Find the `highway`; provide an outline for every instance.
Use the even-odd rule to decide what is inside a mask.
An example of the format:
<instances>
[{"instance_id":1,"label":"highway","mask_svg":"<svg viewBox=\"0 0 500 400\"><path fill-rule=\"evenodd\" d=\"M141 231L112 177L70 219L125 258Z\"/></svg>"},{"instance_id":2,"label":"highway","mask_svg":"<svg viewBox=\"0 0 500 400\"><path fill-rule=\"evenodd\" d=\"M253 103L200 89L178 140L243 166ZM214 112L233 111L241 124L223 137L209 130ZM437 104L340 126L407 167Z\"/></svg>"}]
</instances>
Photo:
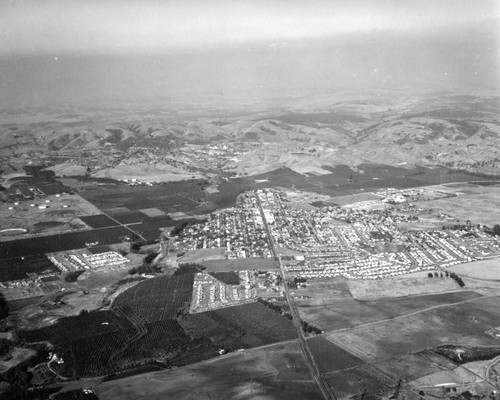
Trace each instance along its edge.
<instances>
[{"instance_id":1,"label":"highway","mask_svg":"<svg viewBox=\"0 0 500 400\"><path fill-rule=\"evenodd\" d=\"M337 399L329 384L325 382L313 357L303 333L302 324L298 312L290 294L290 290L286 281L285 270L280 256L277 250L266 219L261 202L256 192L254 192L269 240L273 254L279 262L279 266L283 280L284 291L286 299L290 309L291 314L293 318L293 323L297 331L300 345L303 354L313 377L322 393L324 398L328 400L332 400Z\"/></svg>"}]
</instances>

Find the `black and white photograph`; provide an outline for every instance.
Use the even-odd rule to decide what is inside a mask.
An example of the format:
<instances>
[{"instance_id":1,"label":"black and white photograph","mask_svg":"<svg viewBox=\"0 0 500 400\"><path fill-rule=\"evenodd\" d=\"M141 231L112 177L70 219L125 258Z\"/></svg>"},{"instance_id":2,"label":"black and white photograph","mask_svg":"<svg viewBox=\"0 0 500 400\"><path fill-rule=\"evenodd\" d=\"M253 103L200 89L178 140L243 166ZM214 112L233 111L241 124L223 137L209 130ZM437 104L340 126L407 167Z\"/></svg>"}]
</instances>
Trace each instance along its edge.
<instances>
[{"instance_id":1,"label":"black and white photograph","mask_svg":"<svg viewBox=\"0 0 500 400\"><path fill-rule=\"evenodd\" d=\"M0 400L500 400L500 0L0 0Z\"/></svg>"}]
</instances>

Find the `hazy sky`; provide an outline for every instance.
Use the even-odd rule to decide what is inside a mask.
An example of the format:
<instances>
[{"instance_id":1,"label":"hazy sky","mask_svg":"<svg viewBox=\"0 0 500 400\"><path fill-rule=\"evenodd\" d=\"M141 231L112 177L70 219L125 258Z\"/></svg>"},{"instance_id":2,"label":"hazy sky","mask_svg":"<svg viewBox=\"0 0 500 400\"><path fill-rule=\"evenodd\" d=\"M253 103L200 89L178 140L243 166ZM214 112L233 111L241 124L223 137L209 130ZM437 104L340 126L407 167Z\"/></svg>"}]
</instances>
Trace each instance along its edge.
<instances>
[{"instance_id":1,"label":"hazy sky","mask_svg":"<svg viewBox=\"0 0 500 400\"><path fill-rule=\"evenodd\" d=\"M0 0L0 53L5 54L32 54L83 53L160 52L175 49L263 40L267 41L303 38L320 38L341 33L362 32L377 30L405 30L418 31L441 26L469 23L499 16L500 3L490 0L303 0L183 0L177 1L139 0Z\"/></svg>"},{"instance_id":2,"label":"hazy sky","mask_svg":"<svg viewBox=\"0 0 500 400\"><path fill-rule=\"evenodd\" d=\"M435 84L447 86L463 83L467 86L494 84L498 67L498 24L500 13L500 1L482 0L186 0L179 1L116 0L0 0L0 99L1 103L70 101L77 98L133 97L137 100L147 97L208 96L246 97L296 95L304 91L334 91L340 88L413 86L417 88Z\"/></svg>"}]
</instances>

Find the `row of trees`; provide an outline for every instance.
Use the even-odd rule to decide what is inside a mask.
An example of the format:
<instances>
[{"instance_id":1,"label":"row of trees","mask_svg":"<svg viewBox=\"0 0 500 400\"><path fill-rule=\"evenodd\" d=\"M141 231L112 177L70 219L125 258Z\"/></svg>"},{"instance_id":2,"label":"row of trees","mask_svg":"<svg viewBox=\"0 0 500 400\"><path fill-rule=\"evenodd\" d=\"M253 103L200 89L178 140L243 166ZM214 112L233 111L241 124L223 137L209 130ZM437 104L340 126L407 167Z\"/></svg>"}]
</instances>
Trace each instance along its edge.
<instances>
[{"instance_id":1,"label":"row of trees","mask_svg":"<svg viewBox=\"0 0 500 400\"><path fill-rule=\"evenodd\" d=\"M445 277L449 277L449 274L446 270L445 274L436 272L434 272L434 274L431 272L428 273L428 277L430 278L437 277L435 278L439 277L443 278Z\"/></svg>"},{"instance_id":2,"label":"row of trees","mask_svg":"<svg viewBox=\"0 0 500 400\"><path fill-rule=\"evenodd\" d=\"M435 273L430 272L428 273L428 277L430 278L437 277L435 278L442 277L440 278L449 277L455 280L459 285L459 286L463 288L465 285L464 281L456 274L454 273L450 273L447 271L445 271L444 275L443 272L433 272Z\"/></svg>"}]
</instances>

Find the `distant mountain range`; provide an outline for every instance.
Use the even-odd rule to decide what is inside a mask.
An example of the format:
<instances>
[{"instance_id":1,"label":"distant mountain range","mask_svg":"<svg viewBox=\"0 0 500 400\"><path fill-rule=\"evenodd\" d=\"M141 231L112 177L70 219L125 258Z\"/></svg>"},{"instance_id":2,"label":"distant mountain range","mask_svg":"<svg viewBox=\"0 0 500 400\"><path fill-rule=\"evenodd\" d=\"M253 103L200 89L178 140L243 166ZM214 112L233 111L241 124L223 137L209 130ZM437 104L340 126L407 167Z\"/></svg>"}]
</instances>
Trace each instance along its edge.
<instances>
[{"instance_id":1,"label":"distant mountain range","mask_svg":"<svg viewBox=\"0 0 500 400\"><path fill-rule=\"evenodd\" d=\"M302 173L326 173L323 167L341 164L354 166L368 162L395 165L443 165L496 174L500 165L500 96L472 94L461 95L445 92L414 96L390 95L341 101L328 99L312 101L302 99L272 112L261 106L255 111L247 110L243 113L235 112L224 114L197 110L195 115L189 111L175 113L159 108L152 110L73 110L26 110L15 113L2 112L4 122L0 127L0 155L6 160L17 155L62 154L83 150L113 149L120 153L134 146L145 148L170 148L173 152L186 144L248 144L248 151L241 151L226 164L239 173L259 172L285 166ZM261 146L250 146L257 143Z\"/></svg>"}]
</instances>

